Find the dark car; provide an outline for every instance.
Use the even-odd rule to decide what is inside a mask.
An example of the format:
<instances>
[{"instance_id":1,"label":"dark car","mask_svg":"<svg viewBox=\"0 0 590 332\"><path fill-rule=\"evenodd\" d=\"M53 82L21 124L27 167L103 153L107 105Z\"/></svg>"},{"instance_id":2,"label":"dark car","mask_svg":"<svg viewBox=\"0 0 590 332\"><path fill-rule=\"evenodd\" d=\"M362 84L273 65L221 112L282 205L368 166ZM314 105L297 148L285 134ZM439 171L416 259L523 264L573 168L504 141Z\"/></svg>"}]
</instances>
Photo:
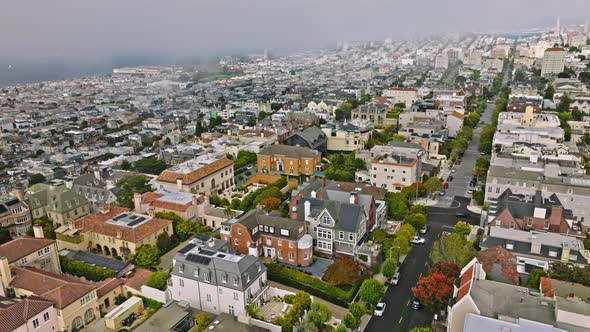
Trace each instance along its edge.
<instances>
[{"instance_id":1,"label":"dark car","mask_svg":"<svg viewBox=\"0 0 590 332\"><path fill-rule=\"evenodd\" d=\"M412 309L416 310L420 309L421 304L420 303L418 299L416 298L414 298L411 305Z\"/></svg>"},{"instance_id":2,"label":"dark car","mask_svg":"<svg viewBox=\"0 0 590 332\"><path fill-rule=\"evenodd\" d=\"M451 174L449 177L448 175L447 181L449 182L453 181L453 177Z\"/></svg>"},{"instance_id":3,"label":"dark car","mask_svg":"<svg viewBox=\"0 0 590 332\"><path fill-rule=\"evenodd\" d=\"M456 212L456 217L460 217L469 218L470 216L470 214L465 212L458 212L457 214Z\"/></svg>"}]
</instances>

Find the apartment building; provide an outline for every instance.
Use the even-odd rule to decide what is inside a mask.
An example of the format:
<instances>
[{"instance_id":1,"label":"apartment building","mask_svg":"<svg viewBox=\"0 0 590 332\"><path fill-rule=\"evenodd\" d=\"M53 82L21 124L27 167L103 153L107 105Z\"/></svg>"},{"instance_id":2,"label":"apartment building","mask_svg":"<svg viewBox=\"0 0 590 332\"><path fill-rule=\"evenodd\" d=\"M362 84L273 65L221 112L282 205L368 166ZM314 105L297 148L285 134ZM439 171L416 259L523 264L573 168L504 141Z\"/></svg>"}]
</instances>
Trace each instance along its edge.
<instances>
[{"instance_id":1,"label":"apartment building","mask_svg":"<svg viewBox=\"0 0 590 332\"><path fill-rule=\"evenodd\" d=\"M11 237L16 237L25 234L28 229L32 226L31 212L28 206L22 199L22 194L20 198L14 196L10 197L0 198L0 226L7 229Z\"/></svg>"},{"instance_id":2,"label":"apartment building","mask_svg":"<svg viewBox=\"0 0 590 332\"><path fill-rule=\"evenodd\" d=\"M408 109L417 99L418 101L417 89L412 87L394 87L383 90L382 96L386 98L392 98L395 103L404 103Z\"/></svg>"},{"instance_id":3,"label":"apartment building","mask_svg":"<svg viewBox=\"0 0 590 332\"><path fill-rule=\"evenodd\" d=\"M399 134L405 137L417 136L422 137L429 137L434 136L439 137L445 140L448 138L448 130L446 127L447 123L444 111L440 110L421 110L417 108L413 108L400 114L398 122L399 124Z\"/></svg>"},{"instance_id":4,"label":"apartment building","mask_svg":"<svg viewBox=\"0 0 590 332\"><path fill-rule=\"evenodd\" d=\"M300 146L319 151L323 155L325 155L327 148L327 135L318 127L314 126L305 129L290 136L285 140L284 144L291 146Z\"/></svg>"},{"instance_id":5,"label":"apartment building","mask_svg":"<svg viewBox=\"0 0 590 332\"><path fill-rule=\"evenodd\" d=\"M392 192L397 192L413 183L422 181L422 173L423 163L427 157L426 151L418 145L412 143L396 142L391 142L390 144L382 146L375 146L369 151L359 151L357 157L363 159L367 165L368 170L364 171L356 171L355 176L356 180L360 182L367 182L374 186L385 189Z\"/></svg>"},{"instance_id":6,"label":"apartment building","mask_svg":"<svg viewBox=\"0 0 590 332\"><path fill-rule=\"evenodd\" d=\"M311 237L307 232L305 222L300 222L285 218L258 210L251 210L238 219L233 219L223 223L221 229L221 238L230 243L234 251L240 254L261 257L269 257L275 259L283 263L298 266L309 266L312 262L313 248L313 241Z\"/></svg>"},{"instance_id":7,"label":"apartment building","mask_svg":"<svg viewBox=\"0 0 590 332\"><path fill-rule=\"evenodd\" d=\"M151 245L156 246L158 236L163 234L169 237L173 235L172 221L131 212L127 208L112 206L82 218L69 225L63 225L55 230L59 249L78 250L82 251L89 250L101 255L127 258L134 254L141 245Z\"/></svg>"},{"instance_id":8,"label":"apartment building","mask_svg":"<svg viewBox=\"0 0 590 332\"><path fill-rule=\"evenodd\" d=\"M454 285L454 292L447 308L447 332L505 331L553 331L557 332L574 331L586 331L590 318L590 305L583 301L568 297L543 297L527 288L490 280L486 280L486 274L480 262L475 258L463 268L459 277Z\"/></svg>"},{"instance_id":9,"label":"apartment building","mask_svg":"<svg viewBox=\"0 0 590 332\"><path fill-rule=\"evenodd\" d=\"M252 303L256 308L267 299L268 280L267 282L266 268L259 258L254 256L232 254L225 241L212 238L200 238L195 240L186 247L180 250L175 257L168 288L173 300L186 302L193 308L215 314L227 313L233 316L243 316L246 312L246 307Z\"/></svg>"},{"instance_id":10,"label":"apartment building","mask_svg":"<svg viewBox=\"0 0 590 332\"><path fill-rule=\"evenodd\" d=\"M261 150L257 155L257 165L258 173L269 174L274 174L298 176L312 176L316 170L321 170L321 155L319 151L298 146L278 145L270 145Z\"/></svg>"},{"instance_id":11,"label":"apartment building","mask_svg":"<svg viewBox=\"0 0 590 332\"><path fill-rule=\"evenodd\" d=\"M563 72L565 64L565 59L566 53L565 48L555 47L546 49L543 56L541 72L541 76L550 75L555 75Z\"/></svg>"},{"instance_id":12,"label":"apartment building","mask_svg":"<svg viewBox=\"0 0 590 332\"><path fill-rule=\"evenodd\" d=\"M533 110L535 109L531 107L527 107L523 113L505 112L501 112L498 117L498 125L508 125L528 127L545 128L556 128L560 126L560 120L556 114L548 113L538 113Z\"/></svg>"},{"instance_id":13,"label":"apartment building","mask_svg":"<svg viewBox=\"0 0 590 332\"><path fill-rule=\"evenodd\" d=\"M37 184L27 189L26 199L34 219L39 219L46 218L50 221L57 227L68 224L74 220L86 215L90 213L90 206L87 200L76 192L68 189L64 186L52 186L44 184Z\"/></svg>"},{"instance_id":14,"label":"apartment building","mask_svg":"<svg viewBox=\"0 0 590 332\"><path fill-rule=\"evenodd\" d=\"M523 112L527 111L530 107L534 113L540 113L543 108L543 97L535 95L530 96L526 95L510 95L507 106L507 111L512 112Z\"/></svg>"},{"instance_id":15,"label":"apartment building","mask_svg":"<svg viewBox=\"0 0 590 332\"><path fill-rule=\"evenodd\" d=\"M185 192L198 193L207 195L218 194L224 191L234 188L234 176L233 161L227 158L223 152L218 154L205 154L180 164L174 166L163 171L157 178L155 182L156 186L160 189L167 188Z\"/></svg>"}]
</instances>

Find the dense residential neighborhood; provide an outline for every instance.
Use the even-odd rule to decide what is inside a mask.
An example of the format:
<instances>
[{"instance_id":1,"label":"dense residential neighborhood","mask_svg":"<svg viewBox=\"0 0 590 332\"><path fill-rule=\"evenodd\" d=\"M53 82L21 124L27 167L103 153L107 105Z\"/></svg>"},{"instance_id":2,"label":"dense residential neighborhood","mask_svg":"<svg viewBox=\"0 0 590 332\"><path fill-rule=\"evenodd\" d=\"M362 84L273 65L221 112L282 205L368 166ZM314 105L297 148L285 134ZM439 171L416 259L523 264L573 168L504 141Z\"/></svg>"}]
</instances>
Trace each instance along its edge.
<instances>
[{"instance_id":1,"label":"dense residential neighborhood","mask_svg":"<svg viewBox=\"0 0 590 332\"><path fill-rule=\"evenodd\" d=\"M559 19L556 27L523 35L474 33L395 41L341 42L334 48L280 55L258 54L219 57L213 64L132 66L116 68L109 74L0 87L0 331L216 331L469 331L590 331L590 90L590 42L587 25L561 25Z\"/></svg>"}]
</instances>

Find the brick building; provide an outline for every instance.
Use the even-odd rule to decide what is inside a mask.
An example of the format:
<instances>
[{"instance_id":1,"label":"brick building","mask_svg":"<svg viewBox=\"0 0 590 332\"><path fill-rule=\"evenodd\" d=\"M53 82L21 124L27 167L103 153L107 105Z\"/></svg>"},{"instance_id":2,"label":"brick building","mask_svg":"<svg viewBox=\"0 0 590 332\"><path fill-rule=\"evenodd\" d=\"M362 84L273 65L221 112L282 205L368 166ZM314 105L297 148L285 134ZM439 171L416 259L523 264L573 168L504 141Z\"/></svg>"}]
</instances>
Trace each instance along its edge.
<instances>
[{"instance_id":1,"label":"brick building","mask_svg":"<svg viewBox=\"0 0 590 332\"><path fill-rule=\"evenodd\" d=\"M235 219L222 223L221 232L221 238L229 242L233 250L241 254L274 258L281 262L293 265L302 266L307 266L312 263L313 245L313 241L311 236L307 234L306 225L304 221L296 221L269 214L263 211L257 210L251 210L238 219Z\"/></svg>"}]
</instances>

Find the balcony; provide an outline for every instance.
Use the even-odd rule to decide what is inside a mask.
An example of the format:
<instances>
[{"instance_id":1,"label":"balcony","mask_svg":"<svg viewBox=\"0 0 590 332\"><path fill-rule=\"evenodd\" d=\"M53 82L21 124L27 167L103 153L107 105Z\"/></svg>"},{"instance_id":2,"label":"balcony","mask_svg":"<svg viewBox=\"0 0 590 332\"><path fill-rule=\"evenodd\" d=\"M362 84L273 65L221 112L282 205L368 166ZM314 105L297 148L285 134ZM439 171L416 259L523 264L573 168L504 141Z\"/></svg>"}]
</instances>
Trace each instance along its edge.
<instances>
[{"instance_id":1,"label":"balcony","mask_svg":"<svg viewBox=\"0 0 590 332\"><path fill-rule=\"evenodd\" d=\"M266 281L262 283L261 286L255 294L250 294L250 295L247 299L247 303L250 304L257 301L261 294L267 293L266 292L268 289L269 288L268 281Z\"/></svg>"}]
</instances>

